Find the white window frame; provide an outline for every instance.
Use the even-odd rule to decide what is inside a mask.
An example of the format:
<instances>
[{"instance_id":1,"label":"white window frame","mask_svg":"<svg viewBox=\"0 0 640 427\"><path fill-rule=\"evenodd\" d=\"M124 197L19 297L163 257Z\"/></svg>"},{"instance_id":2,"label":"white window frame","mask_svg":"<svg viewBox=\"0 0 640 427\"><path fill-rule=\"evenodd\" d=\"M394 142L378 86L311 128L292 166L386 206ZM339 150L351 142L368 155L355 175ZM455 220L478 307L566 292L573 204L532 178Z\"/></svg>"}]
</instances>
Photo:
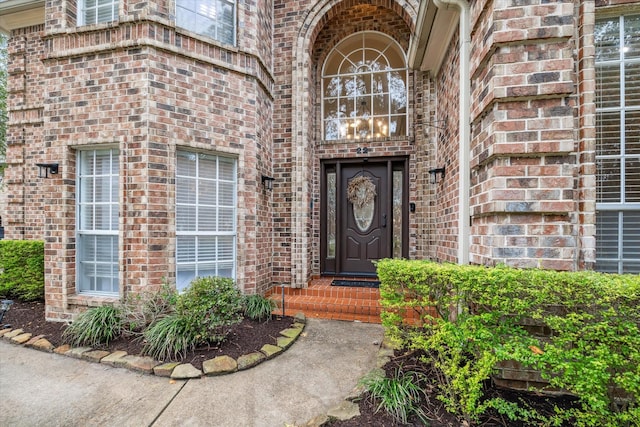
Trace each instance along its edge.
<instances>
[{"instance_id":1,"label":"white window frame","mask_svg":"<svg viewBox=\"0 0 640 427\"><path fill-rule=\"evenodd\" d=\"M194 161L195 173L190 175L181 170L178 160L176 167L176 288L181 291L196 277L211 276L229 277L235 280L237 265L236 247L237 243L237 159L228 156L183 150L178 150L177 157L184 156ZM201 159L215 160L216 168L215 177L204 177ZM215 188L215 196L208 203L204 203L204 188ZM221 174L220 163L228 165L232 162L232 170L226 177ZM208 253L202 249L207 244L215 246L214 253ZM188 245L182 246L184 240L192 240L193 250ZM190 191L185 193L181 190L181 186L189 187ZM231 251L220 251L221 247Z\"/></svg>"},{"instance_id":2,"label":"white window frame","mask_svg":"<svg viewBox=\"0 0 640 427\"><path fill-rule=\"evenodd\" d=\"M624 246L625 240L636 236L625 235L625 224L631 226L630 216L637 216L640 212L640 202L627 202L625 193L627 173L625 167L626 161L632 159L640 162L640 154L626 154L626 115L631 112L640 113L640 105L627 105L625 98L625 67L632 64L637 66L640 62L640 57L630 58L625 56L626 50L625 46L619 46L619 58L600 60L596 55L596 79L598 79L598 70L600 66L608 66L619 67L620 102L617 106L600 107L596 108L596 118L601 113L618 113L620 117L619 129L620 141L620 151L603 154L596 154L596 162L606 160L614 161L618 163L620 170L620 197L618 201L605 202L601 201L603 190L600 184L607 177L599 173L598 178L596 211L596 270L615 273L640 273L640 259L624 257ZM618 19L619 29L619 40L625 40L625 15L610 19ZM598 223L598 219L610 214L617 217L617 223ZM612 250L611 245L605 250L602 243L608 239L610 244L612 237L617 241L615 245L615 256L611 256ZM596 90L596 99L600 96ZM599 126L598 119L595 126Z\"/></svg>"},{"instance_id":3,"label":"white window frame","mask_svg":"<svg viewBox=\"0 0 640 427\"><path fill-rule=\"evenodd\" d=\"M119 295L119 199L119 161L117 149L107 148L108 149L81 150L77 151L76 204L76 240L77 244L76 263L76 287L78 293L83 294L114 296ZM98 173L95 165L96 155L109 153L109 169L107 173ZM92 173L84 173L84 164L89 161L93 162ZM108 213L98 225L96 212ZM108 190L98 193L97 188L99 183Z\"/></svg>"},{"instance_id":4,"label":"white window frame","mask_svg":"<svg viewBox=\"0 0 640 427\"><path fill-rule=\"evenodd\" d=\"M204 36L209 37L222 43L235 46L236 42L237 24L237 0L194 0L195 4L196 10L190 8L185 0L176 0L175 7L176 25L187 30ZM230 23L226 21L221 17L216 16L221 14L224 6L231 6L233 10ZM222 37L221 31L221 27L231 25L231 39ZM198 27L208 22L213 29L213 32L205 31ZM192 22L183 21L187 15Z\"/></svg>"},{"instance_id":5,"label":"white window frame","mask_svg":"<svg viewBox=\"0 0 640 427\"><path fill-rule=\"evenodd\" d=\"M91 25L101 23L112 22L118 20L119 10L119 4L120 0L78 0L78 26ZM101 9L105 9L110 6L111 9L109 18L100 20L99 11ZM86 18L89 11L95 11L95 16L90 21Z\"/></svg>"},{"instance_id":6,"label":"white window frame","mask_svg":"<svg viewBox=\"0 0 640 427\"><path fill-rule=\"evenodd\" d=\"M408 71L406 54L399 44L392 38L383 33L372 31L364 31L350 35L335 46L327 56L323 65L321 80L322 135L325 141L344 140L363 140L393 136L406 137L408 130ZM369 80L371 85L362 92L352 94L327 96L328 85L342 85L345 78L353 78L353 87L364 81ZM398 94L404 97L404 112L392 108L391 74L400 74L404 83L404 90ZM388 91L377 94L374 89L374 75L378 75L386 73L385 83ZM387 64L386 68L373 69L366 65L366 55L374 52L377 56L375 65ZM376 96L383 96L387 105L387 111L381 114L374 105ZM327 101L334 101L336 105L336 117L328 117L329 112L326 107ZM390 58L392 55L401 57L402 63L392 67ZM363 53L360 65L354 63L349 57ZM344 73L339 69L350 66L358 68L355 72ZM334 64L339 61L338 70L329 69L329 64ZM402 126L403 130L392 130L393 124ZM375 47L376 42L384 44L382 50ZM356 43L356 47L348 50L344 47ZM337 138L336 131L328 132L328 127L337 128ZM343 89L339 87L339 92Z\"/></svg>"}]
</instances>

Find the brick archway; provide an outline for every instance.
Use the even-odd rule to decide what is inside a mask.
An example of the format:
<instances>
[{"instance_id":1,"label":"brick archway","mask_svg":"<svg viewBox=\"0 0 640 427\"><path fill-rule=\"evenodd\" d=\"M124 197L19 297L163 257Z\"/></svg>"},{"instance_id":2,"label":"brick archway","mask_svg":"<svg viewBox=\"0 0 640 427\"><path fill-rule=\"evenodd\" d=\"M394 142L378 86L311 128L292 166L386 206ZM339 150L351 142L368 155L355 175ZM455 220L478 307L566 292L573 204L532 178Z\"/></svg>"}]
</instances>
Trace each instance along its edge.
<instances>
[{"instance_id":1,"label":"brick archway","mask_svg":"<svg viewBox=\"0 0 640 427\"><path fill-rule=\"evenodd\" d=\"M294 53L295 61L292 66L292 143L292 156L291 187L292 191L291 246L291 287L305 287L309 278L311 235L312 223L310 217L312 190L312 158L309 148L312 106L310 102L312 87L310 87L312 63L312 49L319 32L329 20L347 8L354 6L353 2L342 0L325 0L317 2L309 11L301 25L295 42ZM419 5L419 0L375 0L362 3L385 7L392 10L402 17L411 31L415 28Z\"/></svg>"}]
</instances>

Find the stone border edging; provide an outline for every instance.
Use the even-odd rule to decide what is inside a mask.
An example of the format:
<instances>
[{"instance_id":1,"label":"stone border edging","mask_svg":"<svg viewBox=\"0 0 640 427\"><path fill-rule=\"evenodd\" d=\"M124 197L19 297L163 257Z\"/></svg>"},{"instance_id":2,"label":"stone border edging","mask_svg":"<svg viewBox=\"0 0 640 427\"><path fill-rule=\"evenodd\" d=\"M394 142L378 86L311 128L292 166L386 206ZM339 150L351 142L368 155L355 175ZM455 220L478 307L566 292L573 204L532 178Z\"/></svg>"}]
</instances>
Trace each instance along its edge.
<instances>
[{"instance_id":1,"label":"stone border edging","mask_svg":"<svg viewBox=\"0 0 640 427\"><path fill-rule=\"evenodd\" d=\"M59 354L96 363L101 363L161 377L168 377L172 379L193 379L205 376L219 376L251 368L282 353L296 341L306 326L306 318L303 313L299 313L294 316L294 322L291 327L280 331L280 335L276 341L276 345L266 344L258 351L243 355L235 359L228 356L220 356L204 361L202 370L195 368L191 363L169 362L161 362L147 356L131 355L124 351L109 352L88 347L71 347L66 344L56 347L51 344L43 335L34 336L22 329L14 329L8 328L0 330L0 338L13 344L20 345L42 351Z\"/></svg>"},{"instance_id":2,"label":"stone border edging","mask_svg":"<svg viewBox=\"0 0 640 427\"><path fill-rule=\"evenodd\" d=\"M372 369L370 372L363 376L354 389L337 405L329 409L326 414L321 414L301 425L291 424L286 424L286 427L321 427L334 420L348 420L360 415L359 406L355 401L362 397L366 390L364 386L361 384L361 380L370 376L385 376L385 372L383 368L391 359L396 348L392 343L390 339L385 335L377 353L376 368Z\"/></svg>"}]
</instances>

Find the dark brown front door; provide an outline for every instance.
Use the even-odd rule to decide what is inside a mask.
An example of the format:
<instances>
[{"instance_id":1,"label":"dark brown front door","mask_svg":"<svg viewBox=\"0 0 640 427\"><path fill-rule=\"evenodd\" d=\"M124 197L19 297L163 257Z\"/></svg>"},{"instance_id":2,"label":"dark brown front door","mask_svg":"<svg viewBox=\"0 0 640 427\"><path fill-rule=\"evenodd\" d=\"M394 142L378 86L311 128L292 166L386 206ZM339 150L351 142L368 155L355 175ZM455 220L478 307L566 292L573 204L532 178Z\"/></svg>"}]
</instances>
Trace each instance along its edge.
<instances>
[{"instance_id":1,"label":"dark brown front door","mask_svg":"<svg viewBox=\"0 0 640 427\"><path fill-rule=\"evenodd\" d=\"M406 256L407 248L406 239L408 218L406 208L406 161L402 159L382 159L365 161L349 160L323 162L321 218L321 270L323 274L332 275L370 276L375 275L376 269L372 261L385 258Z\"/></svg>"},{"instance_id":2,"label":"dark brown front door","mask_svg":"<svg viewBox=\"0 0 640 427\"><path fill-rule=\"evenodd\" d=\"M387 227L390 213L388 200L387 164L366 166L343 166L340 185L343 205L341 211L342 217L339 222L340 230L340 264L342 274L367 274L375 273L375 267L371 260L391 257L388 231Z\"/></svg>"}]
</instances>

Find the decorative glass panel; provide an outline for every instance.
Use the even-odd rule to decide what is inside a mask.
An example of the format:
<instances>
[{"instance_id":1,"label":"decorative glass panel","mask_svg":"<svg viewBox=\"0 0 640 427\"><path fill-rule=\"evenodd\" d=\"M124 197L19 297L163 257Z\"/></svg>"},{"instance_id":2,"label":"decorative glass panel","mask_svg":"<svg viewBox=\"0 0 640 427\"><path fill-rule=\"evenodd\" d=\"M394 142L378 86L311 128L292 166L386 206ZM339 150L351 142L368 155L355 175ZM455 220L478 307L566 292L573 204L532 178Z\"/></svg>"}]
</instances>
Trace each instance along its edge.
<instances>
[{"instance_id":1,"label":"decorative glass panel","mask_svg":"<svg viewBox=\"0 0 640 427\"><path fill-rule=\"evenodd\" d=\"M337 225L336 216L337 203L336 188L336 172L328 172L327 175L327 234L326 238L327 246L327 258L336 258L336 223Z\"/></svg>"},{"instance_id":2,"label":"decorative glass panel","mask_svg":"<svg viewBox=\"0 0 640 427\"><path fill-rule=\"evenodd\" d=\"M357 226L361 232L366 232L371 226L375 211L375 199L368 202L361 206L353 205L353 211Z\"/></svg>"},{"instance_id":3,"label":"decorative glass panel","mask_svg":"<svg viewBox=\"0 0 640 427\"><path fill-rule=\"evenodd\" d=\"M404 53L394 40L381 33L363 32L351 36L343 40L328 56L323 68L322 82L324 134L325 140L348 139L365 139L406 134L406 126L391 126L391 115L402 116L406 122L407 88L407 77L406 62Z\"/></svg>"},{"instance_id":4,"label":"decorative glass panel","mask_svg":"<svg viewBox=\"0 0 640 427\"><path fill-rule=\"evenodd\" d=\"M393 173L393 258L402 258L403 243L402 239L403 229L403 191L404 187L403 180L404 175L402 170L394 170Z\"/></svg>"},{"instance_id":5,"label":"decorative glass panel","mask_svg":"<svg viewBox=\"0 0 640 427\"><path fill-rule=\"evenodd\" d=\"M347 193L348 200L352 205L352 209L356 225L361 232L365 232L371 227L375 214L376 191L376 187L371 178L363 175L359 175L351 179L348 184Z\"/></svg>"}]
</instances>

